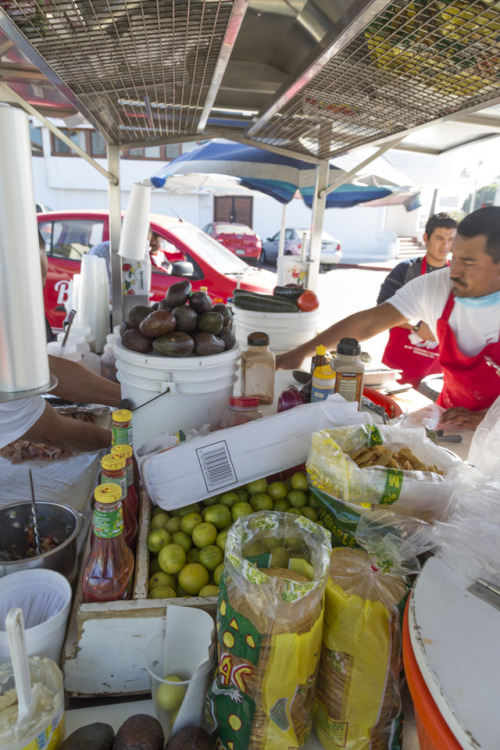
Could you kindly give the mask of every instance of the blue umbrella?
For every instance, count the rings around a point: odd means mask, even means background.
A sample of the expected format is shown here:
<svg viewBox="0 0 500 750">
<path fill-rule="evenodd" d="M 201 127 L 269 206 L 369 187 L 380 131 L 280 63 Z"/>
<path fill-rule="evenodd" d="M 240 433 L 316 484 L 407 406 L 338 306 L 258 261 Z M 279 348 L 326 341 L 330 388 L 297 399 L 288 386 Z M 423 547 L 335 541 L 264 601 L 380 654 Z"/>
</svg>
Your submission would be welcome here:
<svg viewBox="0 0 500 750">
<path fill-rule="evenodd" d="M 217 139 L 202 144 L 165 165 L 150 181 L 154 187 L 168 187 L 168 179 L 175 180 L 178 186 L 181 174 L 186 177 L 186 190 L 200 188 L 204 189 L 217 188 L 217 175 L 230 175 L 243 187 L 265 193 L 283 204 L 290 202 L 298 189 L 307 207 L 312 207 L 316 175 L 316 165 L 299 159 L 250 146 L 243 145 L 222 139 Z M 384 198 L 390 204 L 404 203 L 409 211 L 420 205 L 414 200 L 419 192 L 411 187 L 401 185 L 401 175 L 387 162 L 379 158 L 376 162 L 382 166 L 378 174 L 364 173 L 339 187 L 327 195 L 326 208 L 346 208 L 376 200 L 378 205 L 384 204 Z M 351 156 L 338 158 L 330 163 L 329 184 L 350 170 L 355 164 Z"/>
</svg>

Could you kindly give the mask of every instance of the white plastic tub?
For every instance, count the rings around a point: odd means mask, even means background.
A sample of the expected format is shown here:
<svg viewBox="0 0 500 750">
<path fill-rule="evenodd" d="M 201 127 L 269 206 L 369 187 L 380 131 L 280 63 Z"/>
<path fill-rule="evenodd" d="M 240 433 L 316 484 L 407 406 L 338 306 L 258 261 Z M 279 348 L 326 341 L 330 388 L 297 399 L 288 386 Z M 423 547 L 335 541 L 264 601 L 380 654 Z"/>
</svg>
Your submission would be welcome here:
<svg viewBox="0 0 500 750">
<path fill-rule="evenodd" d="M 175 434 L 179 429 L 197 428 L 204 424 L 210 424 L 212 429 L 217 428 L 232 395 L 239 371 L 240 348 L 237 344 L 233 349 L 219 354 L 202 357 L 196 356 L 173 358 L 152 353 L 146 355 L 125 349 L 118 340 L 114 346 L 118 379 L 121 385 L 122 397 L 132 401 L 136 409 L 132 414 L 134 445 L 136 449 L 149 440 L 163 433 Z M 154 396 L 160 396 L 147 404 Z"/>
<path fill-rule="evenodd" d="M 270 349 L 276 354 L 285 352 L 313 338 L 318 331 L 318 309 L 311 312 L 285 313 L 274 313 L 249 311 L 233 306 L 234 317 L 233 325 L 237 341 L 242 348 L 246 348 L 248 334 L 257 331 L 262 331 L 268 334 L 270 339 Z"/>
</svg>

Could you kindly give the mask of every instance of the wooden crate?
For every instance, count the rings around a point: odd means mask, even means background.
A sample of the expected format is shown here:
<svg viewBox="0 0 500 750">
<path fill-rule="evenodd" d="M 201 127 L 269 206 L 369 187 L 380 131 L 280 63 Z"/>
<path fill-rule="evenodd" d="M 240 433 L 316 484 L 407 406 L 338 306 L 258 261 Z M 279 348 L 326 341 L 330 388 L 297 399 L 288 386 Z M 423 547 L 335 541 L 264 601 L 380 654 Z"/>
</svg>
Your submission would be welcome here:
<svg viewBox="0 0 500 750">
<path fill-rule="evenodd" d="M 82 603 L 81 578 L 76 590 L 65 642 L 62 665 L 66 692 L 71 696 L 82 697 L 148 693 L 150 689 L 149 675 L 146 669 L 145 651 L 148 642 L 164 629 L 166 609 L 170 605 L 195 606 L 215 615 L 217 597 L 193 597 L 177 599 L 147 599 L 149 572 L 149 555 L 146 544 L 150 521 L 151 505 L 148 495 L 143 492 L 141 497 L 135 575 L 132 599 L 124 601 L 101 603 Z M 89 539 L 82 559 L 87 555 L 89 548 Z"/>
</svg>

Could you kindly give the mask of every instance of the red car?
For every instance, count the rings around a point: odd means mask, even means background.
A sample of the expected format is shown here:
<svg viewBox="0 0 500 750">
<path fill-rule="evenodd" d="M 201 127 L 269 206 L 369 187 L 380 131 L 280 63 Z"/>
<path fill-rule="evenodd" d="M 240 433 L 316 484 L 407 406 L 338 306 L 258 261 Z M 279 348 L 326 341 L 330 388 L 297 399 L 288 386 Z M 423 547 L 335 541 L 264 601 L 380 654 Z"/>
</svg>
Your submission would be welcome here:
<svg viewBox="0 0 500 750">
<path fill-rule="evenodd" d="M 255 234 L 251 228 L 244 224 L 225 222 L 215 222 L 209 224 L 204 227 L 203 231 L 215 239 L 238 256 L 243 258 L 250 264 L 256 265 L 260 260 L 262 245 L 261 239 Z"/>
<path fill-rule="evenodd" d="M 152 264 L 151 302 L 161 300 L 170 286 L 184 278 L 189 278 L 195 291 L 205 285 L 212 300 L 226 302 L 236 287 L 258 292 L 271 293 L 276 283 L 276 275 L 264 270 L 250 267 L 219 243 L 191 224 L 168 216 L 150 214 L 151 229 L 160 236 L 160 246 L 169 262 L 161 267 Z M 69 285 L 73 275 L 80 272 L 81 257 L 93 246 L 109 239 L 109 212 L 100 210 L 63 210 L 37 214 L 39 229 L 45 240 L 48 259 L 48 274 L 44 292 L 45 310 L 49 323 L 54 330 L 62 330 L 64 319 L 66 315 L 65 303 L 68 297 Z"/>
</svg>

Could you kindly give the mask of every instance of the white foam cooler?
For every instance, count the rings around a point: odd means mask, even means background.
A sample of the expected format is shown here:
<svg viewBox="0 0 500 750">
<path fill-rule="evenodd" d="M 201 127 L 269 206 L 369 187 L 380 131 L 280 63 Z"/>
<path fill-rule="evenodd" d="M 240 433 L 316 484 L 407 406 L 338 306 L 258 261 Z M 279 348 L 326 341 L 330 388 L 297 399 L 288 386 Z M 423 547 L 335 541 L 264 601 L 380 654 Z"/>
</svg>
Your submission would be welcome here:
<svg viewBox="0 0 500 750">
<path fill-rule="evenodd" d="M 129 350 L 122 346 L 121 341 L 117 341 L 114 346 L 118 379 L 121 385 L 122 398 L 130 399 L 136 408 L 132 418 L 135 448 L 139 448 L 147 441 L 164 433 L 174 434 L 180 429 L 197 428 L 204 424 L 210 424 L 213 429 L 217 428 L 233 393 L 234 386 L 238 379 L 240 355 L 241 351 L 238 343 L 230 350 L 217 355 L 181 357 L 167 357 L 154 353 L 145 355 Z M 160 396 L 147 404 L 154 396 Z"/>
<path fill-rule="evenodd" d="M 308 341 L 318 333 L 318 311 L 282 313 L 249 311 L 233 306 L 234 317 L 233 322 L 233 327 L 237 341 L 243 349 L 247 347 L 247 338 L 249 334 L 258 331 L 263 331 L 269 335 L 270 343 L 270 349 L 276 354 L 283 353 Z"/>
</svg>

